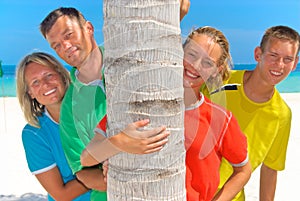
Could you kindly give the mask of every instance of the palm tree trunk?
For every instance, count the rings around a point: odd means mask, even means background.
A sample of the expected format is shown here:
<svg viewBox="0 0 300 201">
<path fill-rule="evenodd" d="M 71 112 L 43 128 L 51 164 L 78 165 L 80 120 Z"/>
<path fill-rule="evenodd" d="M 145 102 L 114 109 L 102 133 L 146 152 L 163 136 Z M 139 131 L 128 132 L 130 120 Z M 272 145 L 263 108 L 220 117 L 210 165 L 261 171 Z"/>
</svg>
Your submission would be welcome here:
<svg viewBox="0 0 300 201">
<path fill-rule="evenodd" d="M 185 200 L 185 160 L 184 137 L 184 113 L 182 77 L 182 66 L 183 52 L 182 48 L 179 15 L 179 0 L 104 0 L 104 31 L 105 60 L 104 58 L 106 88 L 107 92 L 108 136 L 111 136 L 125 128 L 127 124 L 142 119 L 150 118 L 149 128 L 165 125 L 171 132 L 167 145 L 158 153 L 143 155 L 138 155 L 123 153 L 117 155 L 109 159 L 108 188 L 108 200 L 116 201 L 139 200 Z"/>
</svg>

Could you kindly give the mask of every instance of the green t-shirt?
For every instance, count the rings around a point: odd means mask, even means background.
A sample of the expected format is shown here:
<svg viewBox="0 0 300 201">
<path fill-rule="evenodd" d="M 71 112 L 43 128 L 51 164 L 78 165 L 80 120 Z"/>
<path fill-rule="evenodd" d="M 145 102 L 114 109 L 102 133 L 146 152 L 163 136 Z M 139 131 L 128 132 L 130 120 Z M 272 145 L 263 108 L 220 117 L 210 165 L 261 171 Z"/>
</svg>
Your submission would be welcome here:
<svg viewBox="0 0 300 201">
<path fill-rule="evenodd" d="M 71 83 L 65 94 L 61 107 L 60 122 L 60 135 L 65 154 L 73 173 L 80 171 L 83 168 L 80 162 L 80 155 L 85 147 L 95 135 L 94 130 L 99 121 L 106 115 L 106 96 L 104 90 L 104 85 L 102 80 L 95 80 L 87 86 L 76 79 L 76 68 L 72 68 L 70 73 L 71 79 Z M 106 200 L 106 192 L 92 191 L 91 200 Z"/>
</svg>

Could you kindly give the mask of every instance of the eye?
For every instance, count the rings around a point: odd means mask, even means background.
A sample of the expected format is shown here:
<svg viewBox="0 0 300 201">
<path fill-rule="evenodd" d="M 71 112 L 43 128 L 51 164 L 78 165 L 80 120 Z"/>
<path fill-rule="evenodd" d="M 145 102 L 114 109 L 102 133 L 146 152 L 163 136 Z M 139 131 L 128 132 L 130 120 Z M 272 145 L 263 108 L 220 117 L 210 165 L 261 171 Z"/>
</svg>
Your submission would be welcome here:
<svg viewBox="0 0 300 201">
<path fill-rule="evenodd" d="M 196 59 L 197 55 L 192 51 L 186 51 L 186 53 L 185 53 L 187 57 L 189 57 L 191 59 Z"/>
<path fill-rule="evenodd" d="M 211 68 L 215 66 L 215 64 L 212 60 L 208 59 L 204 59 L 202 62 L 202 66 L 205 68 Z"/>
<path fill-rule="evenodd" d="M 52 47 L 55 51 L 59 50 L 59 49 L 61 45 L 60 44 L 56 44 L 53 46 Z"/>
<path fill-rule="evenodd" d="M 39 80 L 35 80 L 33 81 L 32 81 L 30 86 L 34 87 L 38 87 L 40 83 Z"/>
<path fill-rule="evenodd" d="M 279 55 L 272 53 L 267 54 L 272 58 L 277 58 L 278 56 Z"/>
<path fill-rule="evenodd" d="M 271 61 L 277 61 L 278 59 L 278 55 L 273 53 L 270 53 L 266 55 L 270 58 Z"/>
<path fill-rule="evenodd" d="M 285 58 L 283 59 L 284 63 L 289 63 L 294 61 L 294 59 L 289 57 L 287 58 Z"/>
<path fill-rule="evenodd" d="M 191 51 L 187 51 L 187 54 L 193 56 L 195 56 L 195 53 Z"/>
<path fill-rule="evenodd" d="M 66 40 L 70 39 L 72 35 L 72 32 L 70 32 L 66 34 L 64 38 Z"/>
<path fill-rule="evenodd" d="M 52 73 L 48 73 L 46 77 L 47 79 L 51 79 L 53 76 L 53 74 Z"/>
</svg>

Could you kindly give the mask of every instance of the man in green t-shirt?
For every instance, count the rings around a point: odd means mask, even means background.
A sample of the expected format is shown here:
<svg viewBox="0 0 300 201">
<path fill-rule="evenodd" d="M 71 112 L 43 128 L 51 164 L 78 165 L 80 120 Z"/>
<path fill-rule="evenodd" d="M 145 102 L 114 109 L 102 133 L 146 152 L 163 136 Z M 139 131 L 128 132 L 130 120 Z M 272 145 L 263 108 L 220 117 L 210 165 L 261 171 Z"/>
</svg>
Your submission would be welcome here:
<svg viewBox="0 0 300 201">
<path fill-rule="evenodd" d="M 98 47 L 94 37 L 94 29 L 91 23 L 85 19 L 79 11 L 73 8 L 58 8 L 50 13 L 42 22 L 40 26 L 40 31 L 60 58 L 73 67 L 71 71 L 71 83 L 66 93 L 61 107 L 60 124 L 60 132 L 62 144 L 67 158 L 71 168 L 81 182 L 88 187 L 94 189 L 98 189 L 92 192 L 91 200 L 106 200 L 106 187 L 103 174 L 98 167 L 90 168 L 85 168 L 81 165 L 80 156 L 85 147 L 87 146 L 95 135 L 95 129 L 99 121 L 105 120 L 106 110 L 106 99 L 102 73 L 103 57 L 103 49 Z M 149 121 L 140 121 L 131 124 L 125 128 L 126 132 L 121 132 L 114 136 L 108 139 L 102 136 L 103 140 L 103 154 L 107 158 L 121 151 L 140 154 L 149 153 L 160 150 L 167 141 L 166 138 L 169 135 L 164 126 L 146 131 L 139 131 L 138 128 L 146 125 Z M 135 138 L 137 135 L 146 137 L 142 139 Z M 137 142 L 143 140 L 143 144 Z M 97 144 L 101 149 L 101 143 Z M 101 136 L 101 133 L 96 135 Z"/>
</svg>

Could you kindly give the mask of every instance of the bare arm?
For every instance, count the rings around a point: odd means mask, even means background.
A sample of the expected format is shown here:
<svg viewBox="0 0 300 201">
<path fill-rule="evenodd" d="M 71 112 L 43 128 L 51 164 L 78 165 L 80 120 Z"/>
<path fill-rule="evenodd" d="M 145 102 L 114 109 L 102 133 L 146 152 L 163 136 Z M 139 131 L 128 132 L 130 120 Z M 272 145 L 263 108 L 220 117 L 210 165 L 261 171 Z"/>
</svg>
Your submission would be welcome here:
<svg viewBox="0 0 300 201">
<path fill-rule="evenodd" d="M 262 164 L 261 168 L 260 177 L 260 200 L 263 201 L 273 201 L 275 196 L 276 185 L 277 181 L 277 171 L 270 168 Z"/>
<path fill-rule="evenodd" d="M 233 172 L 231 176 L 220 190 L 215 196 L 212 201 L 216 201 L 220 200 L 225 201 L 229 201 L 233 199 L 239 191 L 241 191 L 245 185 L 248 181 L 251 175 L 251 167 L 250 162 L 247 162 L 247 164 L 241 167 L 233 167 L 234 172 Z"/>
<path fill-rule="evenodd" d="M 99 163 L 118 153 L 122 151 L 125 152 L 135 154 L 147 154 L 155 152 L 160 150 L 164 147 L 162 146 L 167 143 L 167 138 L 170 134 L 165 127 L 160 127 L 145 131 L 139 131 L 138 129 L 145 126 L 150 122 L 147 120 L 142 120 L 130 124 L 121 132 L 107 139 L 101 135 L 95 135 L 95 136 L 83 151 L 81 155 L 81 164 L 84 166 L 91 166 Z"/>
<path fill-rule="evenodd" d="M 89 189 L 87 188 L 81 183 L 75 179 L 70 181 L 65 184 L 64 183 L 60 173 L 57 167 L 54 167 L 48 171 L 35 175 L 38 180 L 40 183 L 44 188 L 55 200 L 66 201 L 72 200 L 82 194 L 87 192 Z"/>
<path fill-rule="evenodd" d="M 102 169 L 101 169 L 97 166 L 95 167 L 85 168 L 80 171 L 76 173 L 77 178 L 86 186 L 91 189 L 95 189 L 99 191 L 106 191 L 107 185 L 106 187 L 106 182 L 104 181 L 104 177 Z"/>
</svg>

